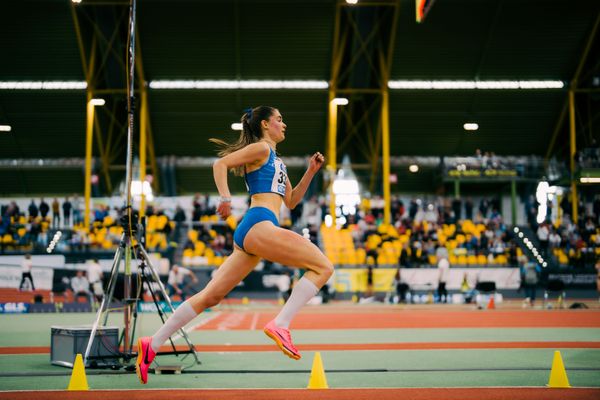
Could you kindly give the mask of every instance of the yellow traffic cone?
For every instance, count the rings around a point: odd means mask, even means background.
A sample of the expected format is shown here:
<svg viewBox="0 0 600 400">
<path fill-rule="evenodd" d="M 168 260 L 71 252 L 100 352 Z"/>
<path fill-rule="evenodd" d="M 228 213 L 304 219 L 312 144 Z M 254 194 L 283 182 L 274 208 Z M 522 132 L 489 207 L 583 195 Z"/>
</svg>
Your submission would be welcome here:
<svg viewBox="0 0 600 400">
<path fill-rule="evenodd" d="M 549 381 L 547 386 L 551 388 L 570 388 L 571 386 L 569 383 L 565 368 L 562 359 L 561 355 L 559 351 L 555 351 L 554 354 L 551 372 L 550 374 Z"/>
<path fill-rule="evenodd" d="M 320 352 L 316 352 L 314 358 L 310 377 L 309 382 L 307 388 L 310 389 L 328 389 L 328 386 L 323 366 L 320 354 Z"/>
<path fill-rule="evenodd" d="M 89 390 L 89 388 L 85 372 L 85 368 L 83 363 L 83 359 L 81 354 L 77 354 L 74 365 L 70 381 L 67 390 L 72 391 L 85 391 Z"/>
</svg>

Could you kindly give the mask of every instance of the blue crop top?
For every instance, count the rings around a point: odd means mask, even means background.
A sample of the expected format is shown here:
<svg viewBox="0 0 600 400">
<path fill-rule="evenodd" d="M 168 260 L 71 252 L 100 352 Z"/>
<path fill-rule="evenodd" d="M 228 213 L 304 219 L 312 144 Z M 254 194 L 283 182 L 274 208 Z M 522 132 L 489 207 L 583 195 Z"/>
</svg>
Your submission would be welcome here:
<svg viewBox="0 0 600 400">
<path fill-rule="evenodd" d="M 247 188 L 250 195 L 261 193 L 276 193 L 284 197 L 286 190 L 287 174 L 287 170 L 285 165 L 279 157 L 277 157 L 274 151 L 270 148 L 270 153 L 267 162 L 258 169 L 245 174 L 245 179 Z"/>
</svg>

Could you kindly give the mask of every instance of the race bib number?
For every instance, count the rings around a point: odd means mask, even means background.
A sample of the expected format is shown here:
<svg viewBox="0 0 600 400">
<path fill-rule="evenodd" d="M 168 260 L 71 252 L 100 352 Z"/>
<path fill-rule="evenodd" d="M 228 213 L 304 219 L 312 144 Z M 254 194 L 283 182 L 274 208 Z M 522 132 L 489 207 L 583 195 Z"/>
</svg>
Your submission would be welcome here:
<svg viewBox="0 0 600 400">
<path fill-rule="evenodd" d="M 274 162 L 275 172 L 272 183 L 271 191 L 278 193 L 285 196 L 286 185 L 287 181 L 287 170 L 285 166 L 282 161 L 277 157 Z"/>
</svg>

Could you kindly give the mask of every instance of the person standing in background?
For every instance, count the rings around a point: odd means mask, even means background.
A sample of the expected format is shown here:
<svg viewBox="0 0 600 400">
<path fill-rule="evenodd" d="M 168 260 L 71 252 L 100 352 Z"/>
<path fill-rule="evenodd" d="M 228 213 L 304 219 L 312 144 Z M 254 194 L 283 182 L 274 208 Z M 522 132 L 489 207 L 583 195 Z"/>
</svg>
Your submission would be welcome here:
<svg viewBox="0 0 600 400">
<path fill-rule="evenodd" d="M 47 216 L 50 208 L 49 209 L 49 205 L 45 202 L 43 198 L 41 198 L 41 201 L 39 207 L 40 214 L 42 218 L 42 219 L 46 219 Z"/>
<path fill-rule="evenodd" d="M 103 287 L 103 272 L 102 268 L 97 259 L 94 259 L 88 266 L 88 278 L 90 286 L 90 290 L 94 297 L 96 301 L 100 302 L 104 294 Z"/>
<path fill-rule="evenodd" d="M 38 208 L 33 199 L 32 198 L 31 202 L 28 207 L 29 216 L 30 216 L 29 220 L 32 221 L 36 219 L 38 215 Z"/>
<path fill-rule="evenodd" d="M 62 205 L 63 213 L 63 223 L 65 227 L 70 227 L 71 225 L 71 214 L 72 206 L 70 200 L 69 202 L 69 197 L 66 197 L 65 200 Z"/>
<path fill-rule="evenodd" d="M 31 290 L 35 290 L 35 288 L 33 280 L 31 270 L 32 272 L 32 266 L 31 255 L 29 254 L 25 254 L 24 259 L 21 264 L 22 274 L 21 281 L 19 285 L 19 290 L 22 291 L 24 287 L 25 280 L 28 278 L 31 286 Z"/>
<path fill-rule="evenodd" d="M 446 288 L 446 284 L 448 279 L 450 265 L 448 259 L 448 254 L 447 249 L 440 247 L 436 250 L 436 254 L 438 259 L 438 269 L 439 273 L 438 278 L 438 287 L 437 292 L 440 303 L 448 303 L 448 293 Z"/>
<path fill-rule="evenodd" d="M 52 227 L 58 229 L 60 226 L 60 205 L 57 198 L 55 198 L 52 203 L 51 205 L 52 209 Z"/>
</svg>

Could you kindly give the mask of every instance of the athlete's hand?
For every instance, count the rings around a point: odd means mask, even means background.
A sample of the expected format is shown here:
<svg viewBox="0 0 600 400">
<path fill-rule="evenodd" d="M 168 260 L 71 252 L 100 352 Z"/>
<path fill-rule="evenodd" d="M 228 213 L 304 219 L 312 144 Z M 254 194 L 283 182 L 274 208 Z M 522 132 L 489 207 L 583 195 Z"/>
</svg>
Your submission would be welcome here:
<svg viewBox="0 0 600 400">
<path fill-rule="evenodd" d="M 325 161 L 325 157 L 319 152 L 317 152 L 310 158 L 309 163 L 308 171 L 315 173 L 321 168 Z"/>
<path fill-rule="evenodd" d="M 226 220 L 231 214 L 231 201 L 221 201 L 218 206 L 217 209 L 217 213 L 220 217 L 222 220 Z"/>
</svg>

